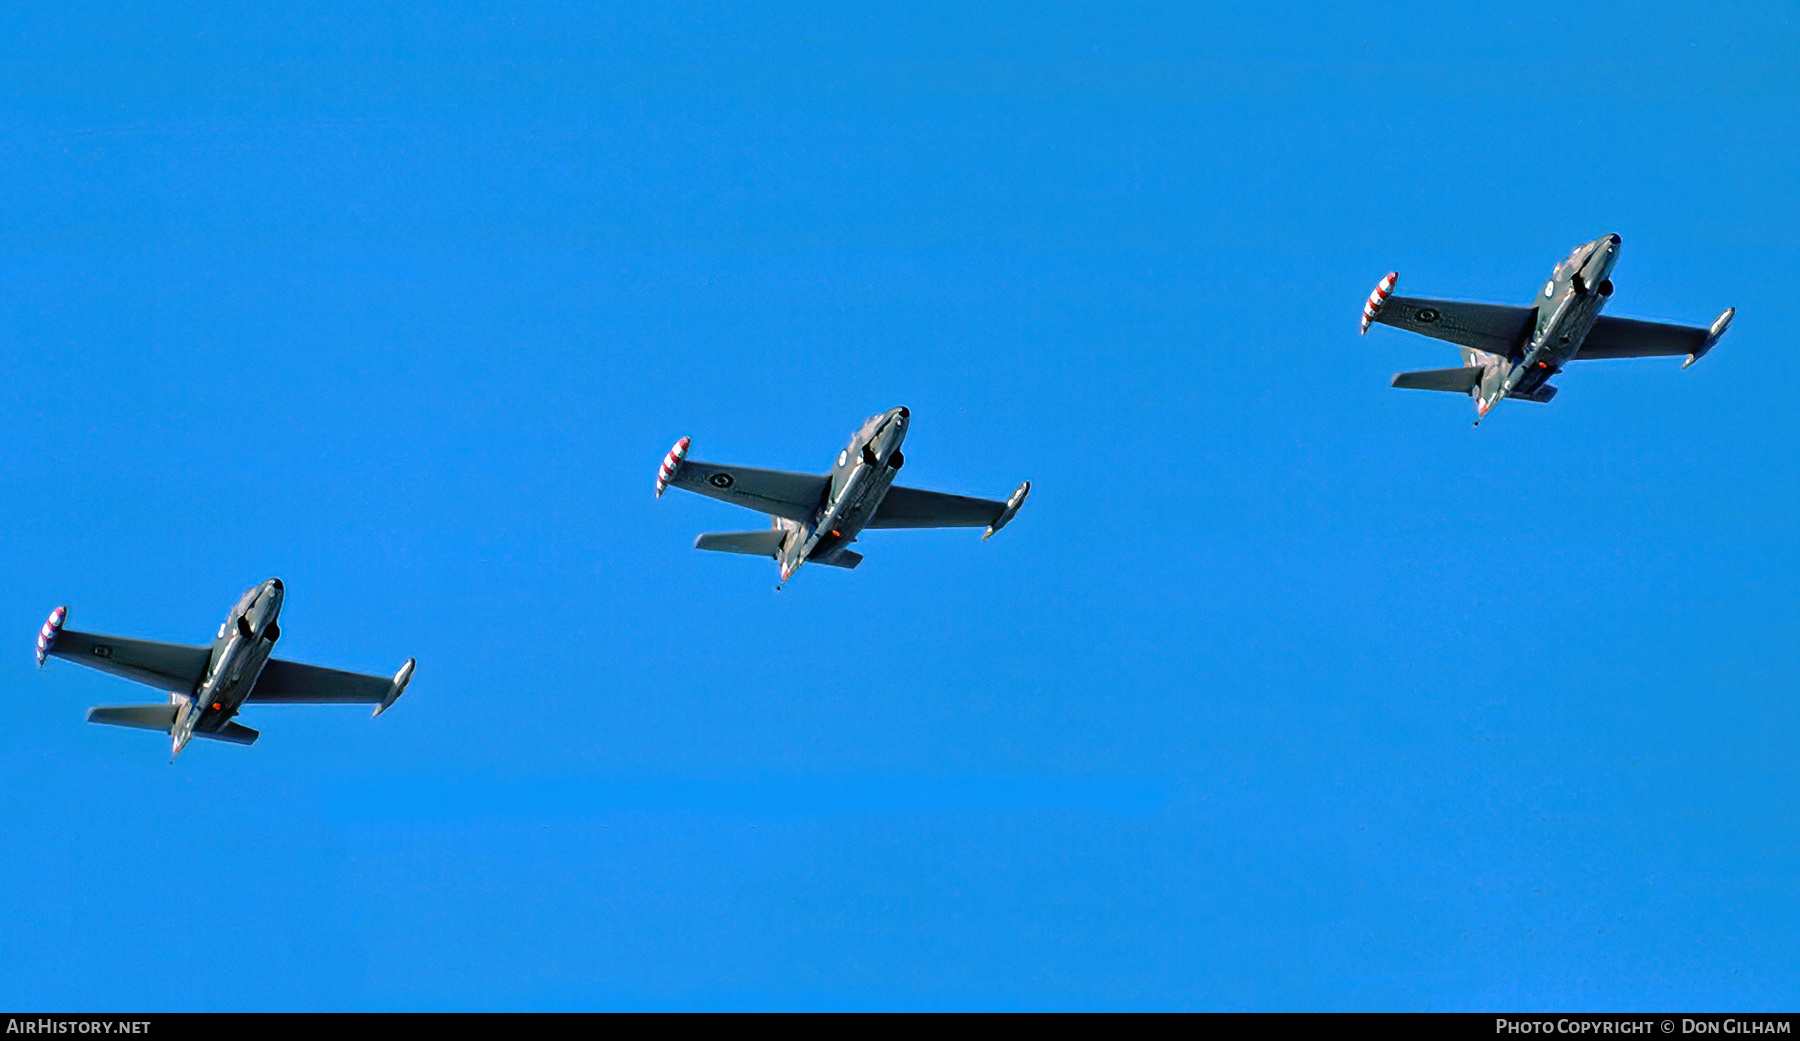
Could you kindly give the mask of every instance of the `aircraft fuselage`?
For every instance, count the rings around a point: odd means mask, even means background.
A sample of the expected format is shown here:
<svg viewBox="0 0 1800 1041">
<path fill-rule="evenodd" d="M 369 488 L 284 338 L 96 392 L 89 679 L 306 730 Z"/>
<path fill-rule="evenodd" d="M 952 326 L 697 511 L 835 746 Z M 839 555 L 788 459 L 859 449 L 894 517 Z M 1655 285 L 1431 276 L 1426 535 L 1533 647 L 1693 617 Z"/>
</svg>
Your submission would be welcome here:
<svg viewBox="0 0 1800 1041">
<path fill-rule="evenodd" d="M 172 733 L 174 751 L 178 753 L 195 731 L 218 731 L 226 726 L 250 694 L 270 657 L 280 633 L 277 621 L 284 596 L 280 579 L 271 579 L 246 591 L 232 608 L 213 643 L 207 672 L 191 695 L 182 702 Z"/>
<path fill-rule="evenodd" d="M 875 514 L 905 459 L 899 449 L 907 432 L 910 412 L 903 406 L 869 418 L 853 435 L 831 470 L 825 499 L 812 519 L 804 523 L 776 520 L 776 525 L 790 531 L 781 552 L 781 577 L 784 582 L 808 559 L 828 556 L 847 548 Z"/>
<path fill-rule="evenodd" d="M 1509 365 L 1491 371 L 1483 381 L 1478 398 L 1478 414 L 1483 414 L 1499 400 L 1508 395 L 1531 396 L 1576 356 L 1612 292 L 1610 274 L 1617 261 L 1621 239 L 1613 233 L 1578 247 L 1558 265 L 1536 298 L 1536 320 L 1519 357 L 1509 360 Z"/>
</svg>

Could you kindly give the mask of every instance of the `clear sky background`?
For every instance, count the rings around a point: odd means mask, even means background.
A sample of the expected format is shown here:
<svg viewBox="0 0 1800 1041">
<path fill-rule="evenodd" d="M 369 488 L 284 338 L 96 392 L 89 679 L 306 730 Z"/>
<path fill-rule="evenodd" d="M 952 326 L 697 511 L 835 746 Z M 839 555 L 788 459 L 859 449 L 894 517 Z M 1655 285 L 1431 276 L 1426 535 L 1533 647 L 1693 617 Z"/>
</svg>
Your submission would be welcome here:
<svg viewBox="0 0 1800 1041">
<path fill-rule="evenodd" d="M 11 367 L 0 393 L 0 619 L 13 640 L 0 736 L 0 1006 L 19 1009 L 1112 1008 L 1792 1008 L 1800 998 L 1800 769 L 1793 438 L 1800 182 L 1800 38 L 1793 4 L 1607 5 L 1486 5 L 653 5 L 279 6 L 50 5 L 0 18 L 0 325 Z M 1455 365 L 1449 345 L 1356 323 L 1369 288 L 1397 268 L 1402 293 L 1524 303 L 1570 247 L 1613 231 L 1624 237 L 1610 314 L 1705 325 L 1731 304 L 1739 319 L 1714 355 L 1684 373 L 1672 359 L 1573 364 L 1555 404 L 1504 403 L 1479 430 L 1466 398 L 1389 389 L 1394 371 Z M 78 629 L 204 643 L 244 587 L 284 579 L 282 657 L 385 674 L 416 655 L 415 683 L 395 709 L 253 707 L 254 748 L 196 742 L 171 767 L 165 738 L 83 723 L 85 709 L 159 695 L 64 662 L 33 671 L 35 629 L 61 603 Z M 906 483 L 993 498 L 1034 481 L 1018 521 L 987 544 L 970 530 L 870 533 L 859 571 L 808 568 L 778 594 L 773 563 L 693 551 L 696 533 L 762 527 L 762 517 L 684 493 L 652 498 L 656 463 L 680 435 L 706 460 L 821 472 L 864 416 L 909 406 Z"/>
</svg>

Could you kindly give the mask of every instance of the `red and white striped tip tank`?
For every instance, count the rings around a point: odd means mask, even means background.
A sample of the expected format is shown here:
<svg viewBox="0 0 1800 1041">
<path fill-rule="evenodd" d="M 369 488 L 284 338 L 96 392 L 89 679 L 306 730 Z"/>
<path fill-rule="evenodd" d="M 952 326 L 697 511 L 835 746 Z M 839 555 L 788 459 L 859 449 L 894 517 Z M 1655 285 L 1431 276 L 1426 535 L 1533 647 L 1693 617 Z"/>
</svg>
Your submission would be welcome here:
<svg viewBox="0 0 1800 1041">
<path fill-rule="evenodd" d="M 669 451 L 660 465 L 656 483 L 656 496 L 660 498 L 688 452 L 692 438 L 682 436 Z"/>
<path fill-rule="evenodd" d="M 1377 318 L 1396 285 L 1398 276 L 1397 272 L 1391 272 L 1379 282 L 1370 295 L 1363 310 L 1361 325 L 1361 334 L 1366 334 L 1370 326 Z"/>
</svg>

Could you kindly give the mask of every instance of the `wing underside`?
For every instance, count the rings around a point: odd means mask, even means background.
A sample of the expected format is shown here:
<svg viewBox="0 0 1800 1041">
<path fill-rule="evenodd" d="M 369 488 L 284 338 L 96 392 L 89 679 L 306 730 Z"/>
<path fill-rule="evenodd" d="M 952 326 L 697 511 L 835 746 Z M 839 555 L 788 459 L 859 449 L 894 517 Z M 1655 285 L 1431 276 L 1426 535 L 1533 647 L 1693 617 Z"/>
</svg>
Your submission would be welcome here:
<svg viewBox="0 0 1800 1041">
<path fill-rule="evenodd" d="M 196 688 L 211 662 L 210 647 L 182 645 L 102 635 L 62 629 L 57 634 L 48 654 L 94 669 L 170 692 L 189 693 Z"/>
<path fill-rule="evenodd" d="M 368 675 L 271 658 L 266 664 L 258 680 L 245 700 L 250 703 L 327 704 L 374 704 L 384 702 L 396 683 L 391 677 Z"/>
<path fill-rule="evenodd" d="M 1603 316 L 1595 322 L 1576 356 L 1576 360 L 1674 356 L 1693 354 L 1702 350 L 1710 337 L 1710 329 Z"/>
<path fill-rule="evenodd" d="M 897 485 L 890 488 L 866 528 L 883 528 L 987 527 L 995 523 L 1007 509 L 1006 502 L 922 490 Z"/>
<path fill-rule="evenodd" d="M 1536 308 L 1396 296 L 1389 298 L 1373 320 L 1378 323 L 1506 357 L 1514 355 L 1524 342 L 1536 318 Z"/>
<path fill-rule="evenodd" d="M 827 492 L 829 478 L 819 475 L 714 464 L 692 460 L 683 460 L 668 481 L 668 485 L 771 515 L 797 521 L 809 521 L 819 509 Z"/>
</svg>

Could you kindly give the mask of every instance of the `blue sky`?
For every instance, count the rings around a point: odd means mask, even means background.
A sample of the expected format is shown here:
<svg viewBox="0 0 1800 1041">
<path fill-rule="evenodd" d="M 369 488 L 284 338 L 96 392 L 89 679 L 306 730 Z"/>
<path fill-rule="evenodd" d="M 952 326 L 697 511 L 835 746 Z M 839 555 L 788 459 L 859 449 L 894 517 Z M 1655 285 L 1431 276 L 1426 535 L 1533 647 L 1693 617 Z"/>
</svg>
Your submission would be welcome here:
<svg viewBox="0 0 1800 1041">
<path fill-rule="evenodd" d="M 1800 819 L 1791 397 L 1800 86 L 1792 5 L 1717 4 L 1701 19 L 1660 6 L 1482 5 L 635 6 L 463 5 L 439 13 L 328 5 L 50 6 L 0 16 L 0 315 L 13 375 L 0 389 L 0 615 L 18 642 L 6 685 L 0 1006 L 47 1009 L 1075 1008 L 1790 1008 L 1800 994 Z M 1402 292 L 1522 303 L 1570 247 L 1611 231 L 1624 236 L 1610 313 L 1699 324 L 1739 307 L 1722 347 L 1686 373 L 1668 359 L 1573 365 L 1553 406 L 1506 403 L 1477 431 L 1466 400 L 1387 388 L 1394 371 L 1454 364 L 1449 347 L 1386 328 L 1355 336 L 1368 289 L 1397 268 Z M 243 588 L 284 579 L 283 656 L 383 674 L 416 655 L 414 686 L 380 721 L 353 707 L 252 709 L 257 746 L 194 745 L 171 768 L 159 739 L 81 722 L 86 708 L 157 695 L 62 662 L 34 673 L 28 644 L 55 605 L 80 629 L 202 643 Z M 993 497 L 1033 480 L 1026 510 L 988 544 L 969 531 L 871 533 L 858 572 L 809 567 L 777 594 L 773 564 L 692 551 L 695 533 L 759 527 L 761 518 L 691 495 L 651 496 L 657 461 L 680 435 L 706 460 L 821 471 L 865 415 L 909 406 L 908 483 Z"/>
</svg>

